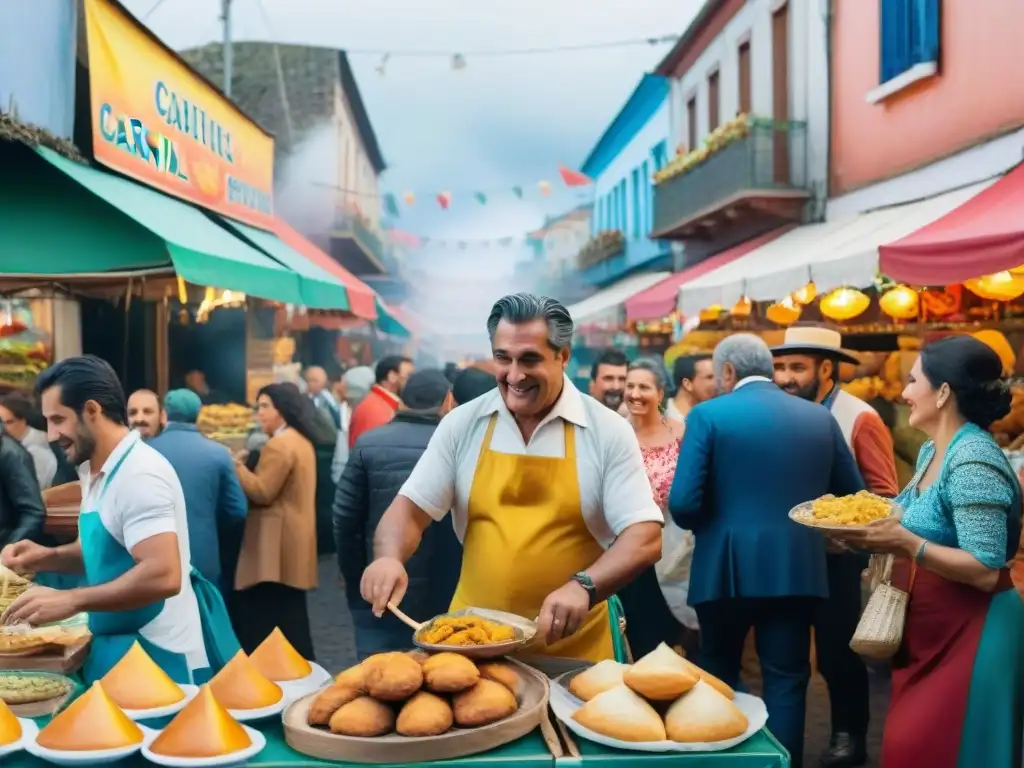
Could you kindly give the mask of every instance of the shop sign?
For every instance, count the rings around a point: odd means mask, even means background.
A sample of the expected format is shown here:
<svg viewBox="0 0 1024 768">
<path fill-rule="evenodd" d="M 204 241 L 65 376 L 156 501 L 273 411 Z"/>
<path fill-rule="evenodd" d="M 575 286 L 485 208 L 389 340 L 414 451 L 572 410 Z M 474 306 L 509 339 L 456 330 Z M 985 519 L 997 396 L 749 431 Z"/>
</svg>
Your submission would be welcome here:
<svg viewBox="0 0 1024 768">
<path fill-rule="evenodd" d="M 237 110 L 229 101 L 151 37 L 116 4 L 108 0 L 85 0 L 94 156 L 98 162 L 161 191 L 254 226 L 268 228 L 273 222 L 274 139 Z"/>
</svg>

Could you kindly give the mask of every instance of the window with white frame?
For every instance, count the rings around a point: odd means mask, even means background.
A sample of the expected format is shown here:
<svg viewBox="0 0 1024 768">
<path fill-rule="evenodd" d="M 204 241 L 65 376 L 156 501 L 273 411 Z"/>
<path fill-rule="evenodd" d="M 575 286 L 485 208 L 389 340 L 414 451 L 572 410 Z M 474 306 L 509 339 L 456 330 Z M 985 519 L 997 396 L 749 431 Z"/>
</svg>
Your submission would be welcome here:
<svg viewBox="0 0 1024 768">
<path fill-rule="evenodd" d="M 941 0 L 879 0 L 880 36 L 880 83 L 886 83 L 921 65 L 929 66 L 933 73 L 939 57 Z"/>
</svg>

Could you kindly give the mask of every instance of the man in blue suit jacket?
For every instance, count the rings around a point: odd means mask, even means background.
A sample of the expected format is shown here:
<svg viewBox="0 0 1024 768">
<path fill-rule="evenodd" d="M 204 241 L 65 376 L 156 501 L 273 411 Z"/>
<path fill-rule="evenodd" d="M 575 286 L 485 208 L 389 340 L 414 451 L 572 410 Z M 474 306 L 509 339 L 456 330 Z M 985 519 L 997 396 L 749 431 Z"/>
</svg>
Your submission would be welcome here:
<svg viewBox="0 0 1024 768">
<path fill-rule="evenodd" d="M 698 405 L 688 415 L 680 456 L 669 499 L 669 509 L 677 525 L 694 532 L 695 542 L 688 602 L 697 610 L 702 635 L 701 666 L 731 685 L 737 686 L 744 639 L 753 626 L 764 682 L 764 693 L 771 731 L 790 752 L 795 768 L 802 764 L 806 690 L 810 674 L 810 633 L 816 602 L 828 595 L 825 542 L 821 534 L 792 522 L 787 515 L 794 506 L 828 493 L 843 495 L 864 489 L 863 481 L 837 424 L 826 407 L 789 396 L 773 383 L 773 356 L 763 340 L 750 334 L 734 334 L 717 345 L 712 365 L 721 392 L 731 394 Z"/>
</svg>

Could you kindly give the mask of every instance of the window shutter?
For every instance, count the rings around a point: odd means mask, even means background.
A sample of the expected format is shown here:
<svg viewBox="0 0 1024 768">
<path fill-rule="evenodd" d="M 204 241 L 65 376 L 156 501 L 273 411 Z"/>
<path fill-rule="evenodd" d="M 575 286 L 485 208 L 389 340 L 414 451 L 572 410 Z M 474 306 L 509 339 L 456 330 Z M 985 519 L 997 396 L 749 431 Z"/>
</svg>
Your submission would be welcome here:
<svg viewBox="0 0 1024 768">
<path fill-rule="evenodd" d="M 913 7 L 912 12 L 912 58 L 911 65 L 924 62 L 934 62 L 938 60 L 940 41 L 939 37 L 940 23 L 940 0 L 912 0 Z"/>
<path fill-rule="evenodd" d="M 879 0 L 879 10 L 881 34 L 880 38 L 880 81 L 885 82 L 899 75 L 911 66 L 910 55 L 910 34 L 911 5 L 916 4 L 918 0 Z"/>
</svg>

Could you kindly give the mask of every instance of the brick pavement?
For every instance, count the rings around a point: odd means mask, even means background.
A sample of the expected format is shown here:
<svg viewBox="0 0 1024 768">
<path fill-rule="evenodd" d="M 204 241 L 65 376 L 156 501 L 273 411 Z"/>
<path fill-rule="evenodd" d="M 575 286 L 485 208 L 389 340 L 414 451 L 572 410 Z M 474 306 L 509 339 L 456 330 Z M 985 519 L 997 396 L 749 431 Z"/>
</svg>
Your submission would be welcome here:
<svg viewBox="0 0 1024 768">
<path fill-rule="evenodd" d="M 335 560 L 330 556 L 320 560 L 320 588 L 312 593 L 309 603 L 311 625 L 318 662 L 330 671 L 335 672 L 353 664 L 356 657 L 352 624 L 343 593 L 338 585 L 338 573 Z M 819 675 L 812 680 L 808 698 L 805 746 L 805 766 L 814 766 L 827 745 L 830 733 L 829 722 L 828 691 Z M 866 768 L 878 768 L 882 723 L 888 703 L 889 689 L 888 679 L 880 671 L 870 670 L 872 724 L 869 735 L 870 761 Z"/>
</svg>

